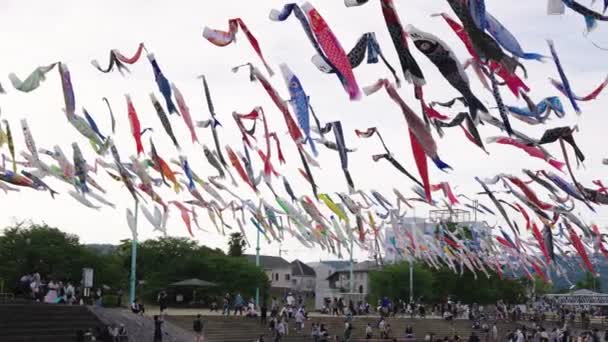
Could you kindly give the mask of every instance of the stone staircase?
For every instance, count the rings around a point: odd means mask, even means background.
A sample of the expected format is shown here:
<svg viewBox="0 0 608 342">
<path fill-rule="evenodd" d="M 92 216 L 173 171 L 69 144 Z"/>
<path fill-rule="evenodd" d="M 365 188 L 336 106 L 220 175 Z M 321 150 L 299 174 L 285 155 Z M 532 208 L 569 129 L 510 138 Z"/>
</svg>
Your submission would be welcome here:
<svg viewBox="0 0 608 342">
<path fill-rule="evenodd" d="M 0 341 L 5 342 L 61 342 L 76 341 L 76 333 L 79 329 L 85 331 L 88 329 L 93 329 L 100 325 L 100 321 L 84 306 L 77 306 L 59 305 L 35 303 L 6 303 L 0 305 Z"/>
<path fill-rule="evenodd" d="M 202 317 L 205 323 L 205 336 L 207 342 L 252 342 L 263 333 L 266 341 L 271 341 L 271 334 L 267 328 L 260 325 L 259 318 L 255 319 L 231 316 L 227 317 L 217 316 Z M 387 322 L 391 325 L 392 336 L 400 341 L 404 341 L 406 325 L 412 326 L 417 338 L 409 341 L 423 341 L 424 335 L 428 332 L 434 333 L 436 338 L 448 336 L 453 336 L 457 333 L 462 339 L 467 340 L 471 333 L 471 322 L 466 320 L 458 320 L 450 322 L 438 319 L 389 318 Z M 293 319 L 289 324 L 289 334 L 281 341 L 288 342 L 313 341 L 310 335 L 312 322 L 319 322 L 325 324 L 331 336 L 331 342 L 335 336 L 342 336 L 344 328 L 344 317 L 313 317 L 306 322 L 302 333 L 296 332 Z M 374 329 L 374 339 L 379 339 L 379 332 L 376 326 L 378 319 L 374 317 L 354 317 L 353 322 L 354 327 L 352 341 L 365 341 L 364 337 L 366 324 L 370 323 Z M 183 328 L 191 331 L 194 317 L 186 316 L 174 316 L 167 318 L 173 323 Z M 498 328 L 501 335 L 505 334 L 513 325 L 499 323 Z"/>
</svg>

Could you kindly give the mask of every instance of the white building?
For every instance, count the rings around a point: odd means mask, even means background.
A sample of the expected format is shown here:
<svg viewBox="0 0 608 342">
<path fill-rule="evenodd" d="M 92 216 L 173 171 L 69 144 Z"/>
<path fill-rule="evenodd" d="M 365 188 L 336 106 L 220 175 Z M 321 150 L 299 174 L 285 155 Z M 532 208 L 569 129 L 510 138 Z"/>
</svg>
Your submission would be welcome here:
<svg viewBox="0 0 608 342">
<path fill-rule="evenodd" d="M 369 292 L 369 272 L 373 270 L 377 269 L 375 261 L 368 261 L 357 263 L 353 266 L 354 282 L 354 294 L 348 294 L 350 291 L 350 262 L 346 261 L 323 261 L 309 264 L 314 269 L 316 274 L 315 299 L 315 309 L 318 310 L 323 307 L 325 299 L 344 298 L 363 300 Z"/>
<path fill-rule="evenodd" d="M 309 266 L 298 260 L 294 260 L 291 264 L 292 268 L 291 275 L 292 285 L 292 289 L 298 292 L 306 292 L 311 293 L 315 292 L 316 274 L 314 269 Z"/>
<path fill-rule="evenodd" d="M 288 290 L 292 288 L 292 265 L 287 261 L 281 257 L 267 256 L 260 255 L 260 266 L 267 275 L 271 283 L 271 288 Z M 256 255 L 245 255 L 248 261 L 254 264 L 256 263 Z"/>
</svg>

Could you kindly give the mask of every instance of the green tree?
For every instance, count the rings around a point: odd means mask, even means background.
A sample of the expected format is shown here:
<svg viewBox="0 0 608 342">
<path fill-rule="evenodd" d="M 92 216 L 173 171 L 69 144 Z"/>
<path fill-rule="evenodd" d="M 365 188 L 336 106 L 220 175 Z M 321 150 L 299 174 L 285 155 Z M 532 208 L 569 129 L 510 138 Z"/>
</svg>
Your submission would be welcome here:
<svg viewBox="0 0 608 342">
<path fill-rule="evenodd" d="M 601 288 L 601 282 L 599 278 L 594 276 L 591 272 L 586 272 L 584 277 L 578 281 L 576 283 L 576 287 L 579 289 L 587 289 L 591 290 L 596 291 Z"/>
<path fill-rule="evenodd" d="M 114 257 L 110 255 L 102 256 L 80 244 L 78 237 L 62 232 L 56 228 L 50 227 L 45 224 L 19 223 L 12 227 L 7 227 L 0 237 L 0 278 L 4 278 L 7 285 L 15 284 L 22 275 L 38 272 L 47 279 L 70 281 L 78 283 L 81 279 L 82 268 L 87 267 L 93 268 L 95 272 L 94 280 L 97 287 L 103 284 L 113 287 L 119 285 L 125 275 Z"/>
<path fill-rule="evenodd" d="M 239 292 L 244 296 L 253 296 L 258 285 L 261 289 L 262 294 L 267 293 L 269 286 L 268 278 L 264 272 L 243 258 L 234 258 L 226 255 L 220 250 L 200 246 L 195 242 L 185 238 L 178 238 L 168 237 L 140 242 L 138 246 L 137 267 L 137 279 L 146 281 L 144 286 L 137 291 L 146 299 L 154 299 L 159 290 L 166 288 L 169 283 L 192 278 L 197 278 L 216 283 L 219 287 L 207 289 L 207 293 L 218 292 Z M 127 273 L 130 267 L 131 247 L 131 240 L 123 240 L 117 251 L 121 259 L 121 265 Z"/>
<path fill-rule="evenodd" d="M 478 274 L 476 279 L 474 274 L 467 271 L 460 275 L 447 268 L 432 269 L 423 264 L 417 263 L 414 267 L 414 298 L 422 297 L 423 301 L 429 303 L 436 303 L 445 301 L 448 296 L 454 299 L 469 303 L 476 302 L 482 304 L 495 303 L 499 298 L 511 303 L 521 302 L 525 299 L 526 289 L 525 284 L 515 279 L 501 279 L 496 273 L 489 273 L 489 279 L 482 273 Z M 382 271 L 373 272 L 370 276 L 370 283 L 372 300 L 385 296 L 394 299 L 409 300 L 409 263 L 399 263 L 385 267 Z"/>
<path fill-rule="evenodd" d="M 243 233 L 237 232 L 233 232 L 235 233 L 230 234 L 230 239 L 228 243 L 228 255 L 234 257 L 239 257 L 243 256 L 246 244 L 246 243 L 242 234 Z"/>
</svg>

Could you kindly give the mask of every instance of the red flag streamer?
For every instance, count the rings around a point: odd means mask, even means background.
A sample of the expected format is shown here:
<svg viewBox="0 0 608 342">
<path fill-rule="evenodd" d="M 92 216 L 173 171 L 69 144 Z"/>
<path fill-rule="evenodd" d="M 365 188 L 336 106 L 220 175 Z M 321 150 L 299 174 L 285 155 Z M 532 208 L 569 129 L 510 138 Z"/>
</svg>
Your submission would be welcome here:
<svg viewBox="0 0 608 342">
<path fill-rule="evenodd" d="M 273 71 L 265 60 L 258 42 L 254 35 L 249 30 L 241 18 L 229 19 L 229 32 L 208 28 L 210 27 L 205 27 L 203 33 L 203 37 L 213 44 L 221 47 L 229 45 L 231 43 L 236 42 L 236 34 L 239 28 L 244 32 L 249 42 L 263 63 L 270 76 L 274 75 Z"/>
<path fill-rule="evenodd" d="M 428 155 L 441 170 L 451 167 L 444 163 L 439 157 L 437 153 L 437 146 L 431 134 L 427 129 L 422 119 L 415 114 L 399 95 L 393 85 L 386 79 L 381 79 L 371 86 L 364 88 L 364 92 L 369 95 L 383 88 L 386 90 L 390 98 L 400 106 L 408 126 L 409 130 L 412 149 L 418 170 L 423 181 L 426 196 L 429 203 L 432 200 L 430 183 L 428 177 L 428 167 L 424 155 Z"/>
</svg>

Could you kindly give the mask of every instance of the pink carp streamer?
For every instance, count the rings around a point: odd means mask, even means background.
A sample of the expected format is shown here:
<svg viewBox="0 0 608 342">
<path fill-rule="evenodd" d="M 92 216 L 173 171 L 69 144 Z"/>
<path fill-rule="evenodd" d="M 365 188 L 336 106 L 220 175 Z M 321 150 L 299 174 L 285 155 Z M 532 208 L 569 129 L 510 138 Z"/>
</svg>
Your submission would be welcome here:
<svg viewBox="0 0 608 342">
<path fill-rule="evenodd" d="M 546 153 L 541 149 L 535 146 L 531 146 L 520 140 L 508 137 L 490 137 L 485 140 L 489 143 L 496 143 L 504 145 L 510 145 L 522 150 L 532 157 L 541 159 L 545 161 L 558 170 L 563 172 L 563 168 L 565 165 L 565 163 L 554 159 Z"/>
<path fill-rule="evenodd" d="M 259 44 L 256 38 L 250 31 L 244 22 L 241 18 L 229 19 L 229 31 L 224 31 L 208 28 L 210 27 L 205 27 L 203 33 L 203 37 L 216 46 L 224 47 L 236 41 L 236 34 L 240 28 L 245 34 L 249 42 L 263 63 L 269 75 L 273 77 L 274 72 L 266 61 L 263 55 Z"/>
</svg>

